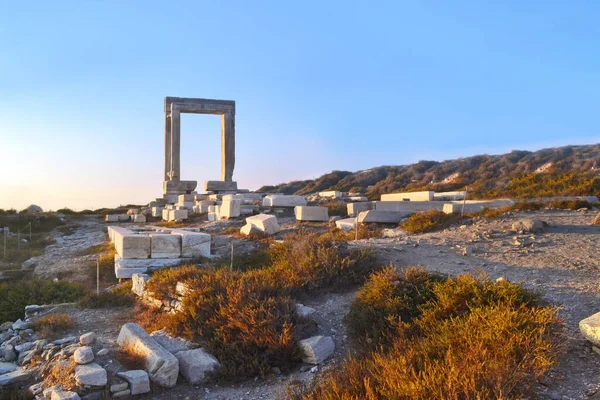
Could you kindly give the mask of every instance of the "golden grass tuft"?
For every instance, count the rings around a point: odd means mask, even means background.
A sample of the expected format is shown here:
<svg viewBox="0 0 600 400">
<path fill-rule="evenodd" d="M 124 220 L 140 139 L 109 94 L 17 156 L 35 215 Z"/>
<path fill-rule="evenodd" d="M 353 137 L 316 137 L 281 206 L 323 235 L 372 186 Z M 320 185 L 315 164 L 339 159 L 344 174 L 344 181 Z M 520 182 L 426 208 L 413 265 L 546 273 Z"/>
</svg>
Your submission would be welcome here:
<svg viewBox="0 0 600 400">
<path fill-rule="evenodd" d="M 443 229 L 454 223 L 458 222 L 460 220 L 460 216 L 456 214 L 447 214 L 441 211 L 435 210 L 429 210 L 429 211 L 412 214 L 408 219 L 401 224 L 401 228 L 412 234 L 425 233 Z"/>
<path fill-rule="evenodd" d="M 54 338 L 75 326 L 76 322 L 75 318 L 63 313 L 59 313 L 55 314 L 50 314 L 34 320 L 34 330 L 40 333 L 40 336 L 47 338 Z"/>
</svg>

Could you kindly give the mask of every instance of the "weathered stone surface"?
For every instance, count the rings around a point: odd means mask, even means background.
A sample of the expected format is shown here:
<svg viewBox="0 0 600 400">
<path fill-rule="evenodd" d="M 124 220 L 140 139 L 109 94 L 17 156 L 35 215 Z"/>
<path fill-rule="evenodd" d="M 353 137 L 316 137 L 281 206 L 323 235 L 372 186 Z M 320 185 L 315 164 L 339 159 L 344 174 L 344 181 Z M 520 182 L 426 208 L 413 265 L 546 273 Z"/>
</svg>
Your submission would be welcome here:
<svg viewBox="0 0 600 400">
<path fill-rule="evenodd" d="M 311 364 L 319 364 L 321 363 L 333 354 L 335 348 L 335 344 L 332 338 L 327 336 L 316 336 L 302 340 L 298 343 L 304 354 L 302 361 Z"/>
<path fill-rule="evenodd" d="M 432 201 L 376 201 L 373 202 L 375 210 L 382 211 L 405 211 L 414 212 L 434 210 L 442 211 L 445 204 L 447 204 L 446 202 Z"/>
<path fill-rule="evenodd" d="M 17 360 L 17 354 L 14 350 L 14 347 L 11 345 L 5 345 L 3 349 L 2 350 L 2 354 L 5 360 L 6 361 L 11 362 Z"/>
<path fill-rule="evenodd" d="M 0 325 L 0 332 L 2 332 L 7 331 L 7 330 L 12 328 L 13 322 L 9 321 L 8 321 L 1 324 Z"/>
<path fill-rule="evenodd" d="M 443 212 L 446 214 L 462 213 L 462 205 L 458 204 L 448 203 L 443 205 Z"/>
<path fill-rule="evenodd" d="M 18 368 L 16 364 L 8 362 L 0 362 L 0 375 L 4 374 L 17 370 L 17 368 Z"/>
<path fill-rule="evenodd" d="M 132 221 L 135 223 L 145 223 L 146 221 L 146 216 L 143 214 L 136 214 L 132 216 Z"/>
<path fill-rule="evenodd" d="M 170 232 L 173 235 L 177 235 L 181 236 L 181 257 L 197 258 L 198 257 L 210 257 L 210 242 L 211 238 L 208 233 L 198 232 L 194 232 L 176 229 Z"/>
<path fill-rule="evenodd" d="M 122 326 L 117 342 L 120 346 L 129 348 L 144 357 L 145 361 L 145 366 L 152 380 L 161 386 L 166 387 L 171 387 L 175 386 L 179 372 L 179 363 L 177 359 L 154 339 L 143 330 L 138 324 L 132 323 L 128 323 Z"/>
<path fill-rule="evenodd" d="M 118 222 L 119 220 L 119 216 L 115 214 L 111 215 L 107 214 L 105 217 L 105 222 Z"/>
<path fill-rule="evenodd" d="M 137 234 L 125 228 L 114 226 L 108 227 L 109 236 L 113 242 L 116 250 L 121 257 L 127 259 L 141 259 L 150 257 L 151 244 L 151 240 L 149 236 L 142 234 Z"/>
<path fill-rule="evenodd" d="M 285 207 L 306 206 L 307 202 L 305 198 L 301 196 L 293 195 L 269 195 L 263 198 L 263 207 Z"/>
<path fill-rule="evenodd" d="M 247 236 L 252 235 L 259 235 L 263 233 L 262 231 L 258 229 L 255 225 L 247 224 L 246 224 L 241 228 L 240 229 L 240 233 Z"/>
<path fill-rule="evenodd" d="M 108 349 L 102 349 L 97 352 L 97 356 L 103 356 L 108 355 L 109 351 Z"/>
<path fill-rule="evenodd" d="M 348 203 L 347 206 L 347 212 L 350 217 L 355 217 L 361 212 L 370 210 L 374 209 L 374 203 L 372 202 L 358 202 L 356 203 Z"/>
<path fill-rule="evenodd" d="M 142 260 L 140 259 L 122 259 L 117 255 L 115 258 L 115 274 L 117 278 L 131 279 L 134 273 L 143 274 L 148 271 L 152 271 L 174 266 L 187 261 L 191 261 L 191 258 L 151 259 Z"/>
<path fill-rule="evenodd" d="M 75 378 L 79 385 L 99 386 L 103 386 L 107 384 L 107 374 L 106 370 L 99 365 L 95 363 L 89 363 L 91 364 L 79 365 L 75 366 Z"/>
<path fill-rule="evenodd" d="M 521 219 L 512 224 L 512 231 L 521 231 L 526 232 L 535 233 L 543 231 L 544 225 L 540 219 L 536 218 Z"/>
<path fill-rule="evenodd" d="M 166 177 L 164 182 L 163 180 L 163 190 L 165 194 L 175 194 L 175 201 L 177 201 L 177 198 L 180 193 L 189 193 L 195 190 L 197 186 L 197 181 L 169 180 Z"/>
<path fill-rule="evenodd" d="M 79 343 L 84 346 L 90 345 L 91 344 L 96 340 L 96 336 L 94 332 L 88 332 L 86 333 L 81 335 L 79 339 Z"/>
<path fill-rule="evenodd" d="M 150 276 L 146 274 L 137 274 L 137 273 L 132 275 L 132 292 L 136 294 L 137 296 L 142 297 L 144 293 L 145 288 L 145 284 L 150 278 Z"/>
<path fill-rule="evenodd" d="M 155 206 L 157 207 L 152 207 L 152 211 L 151 213 L 152 217 L 157 217 L 162 218 L 162 214 L 164 209 L 164 207 Z"/>
<path fill-rule="evenodd" d="M 466 192 L 464 191 L 451 191 L 449 192 L 435 192 L 433 198 L 434 201 L 452 201 L 463 200 L 466 196 Z"/>
<path fill-rule="evenodd" d="M 342 219 L 335 221 L 336 227 L 344 231 L 349 231 L 355 229 L 356 225 L 356 218 L 345 218 L 347 219 Z"/>
<path fill-rule="evenodd" d="M 58 339 L 52 342 L 53 345 L 60 346 L 66 344 L 73 343 L 77 341 L 77 337 L 73 336 L 69 336 L 64 338 Z"/>
<path fill-rule="evenodd" d="M 321 197 L 330 198 L 336 199 L 334 198 L 340 198 L 342 197 L 342 193 L 339 191 L 325 191 L 324 192 L 320 192 L 317 194 Z"/>
<path fill-rule="evenodd" d="M 30 342 L 27 342 L 14 346 L 15 351 L 16 351 L 19 353 L 25 352 L 30 350 L 34 348 L 35 347 L 34 343 Z"/>
<path fill-rule="evenodd" d="M 164 211 L 163 209 L 162 219 L 166 221 L 182 221 L 188 219 L 188 210 L 186 209 L 165 209 Z"/>
<path fill-rule="evenodd" d="M 219 218 L 223 218 L 227 219 L 241 216 L 240 215 L 240 209 L 242 202 L 242 200 L 235 199 L 231 200 L 226 200 L 224 199 L 222 203 L 219 207 Z"/>
<path fill-rule="evenodd" d="M 131 216 L 124 214 L 120 214 L 122 215 L 118 215 L 118 221 L 121 222 L 126 222 L 131 220 Z"/>
<path fill-rule="evenodd" d="M 600 312 L 578 322 L 579 323 L 579 327 L 582 334 L 586 339 L 596 346 L 600 346 Z"/>
<path fill-rule="evenodd" d="M 158 258 L 177 258 L 181 257 L 181 235 L 166 234 L 154 233 L 150 233 L 151 243 L 151 258 L 155 259 Z"/>
<path fill-rule="evenodd" d="M 328 207 L 304 206 L 296 206 L 294 209 L 295 218 L 299 221 L 312 221 L 327 222 L 329 218 L 328 213 Z"/>
<path fill-rule="evenodd" d="M 204 187 L 206 191 L 210 192 L 231 191 L 237 191 L 237 182 L 233 181 L 206 181 Z"/>
<path fill-rule="evenodd" d="M 111 393 L 120 392 L 129 388 L 129 383 L 124 381 L 119 381 L 120 382 L 111 384 L 109 389 Z M 147 373 L 146 376 L 147 378 Z"/>
<path fill-rule="evenodd" d="M 272 235 L 280 231 L 280 228 L 276 217 L 272 215 L 262 214 L 246 218 L 246 226 L 250 225 L 257 229 L 260 232 L 267 235 Z M 254 228 L 248 227 L 246 230 L 249 232 Z"/>
<path fill-rule="evenodd" d="M 190 350 L 195 347 L 193 343 L 187 340 L 181 338 L 170 336 L 166 331 L 162 330 L 151 332 L 150 336 L 156 340 L 159 344 L 171 353 L 175 354 L 181 351 Z"/>
<path fill-rule="evenodd" d="M 215 205 L 215 201 L 209 200 L 200 200 L 202 201 L 197 201 L 195 206 L 194 207 L 194 212 L 199 213 L 205 213 L 209 212 L 208 207 L 209 209 L 209 206 Z"/>
<path fill-rule="evenodd" d="M 420 192 L 409 192 L 401 193 L 385 194 L 381 195 L 381 201 L 432 201 L 434 198 L 434 191 L 422 191 Z"/>
<path fill-rule="evenodd" d="M 112 394 L 112 398 L 116 398 L 127 397 L 131 395 L 131 391 L 128 389 L 118 392 L 116 392 Z"/>
<path fill-rule="evenodd" d="M 32 378 L 31 373 L 25 370 L 19 368 L 13 371 L 0 375 L 0 387 L 5 386 L 26 382 Z"/>
<path fill-rule="evenodd" d="M 17 320 L 17 321 L 12 324 L 12 329 L 16 331 L 19 330 L 24 330 L 32 328 L 33 325 L 32 322 L 23 321 L 20 319 Z"/>
<path fill-rule="evenodd" d="M 175 355 L 179 361 L 180 373 L 190 384 L 197 384 L 205 380 L 208 374 L 217 370 L 220 366 L 220 364 L 216 358 L 202 349 L 203 348 L 198 349 L 181 351 Z"/>
<path fill-rule="evenodd" d="M 120 372 L 116 375 L 124 379 L 129 383 L 129 387 L 132 395 L 142 394 L 150 392 L 150 385 L 149 376 L 147 372 L 142 370 L 130 370 L 132 371 Z"/>
<path fill-rule="evenodd" d="M 73 360 L 78 364 L 87 364 L 93 361 L 94 360 L 94 356 L 93 351 L 90 347 L 86 346 L 83 346 L 76 349 L 73 355 Z"/>
<path fill-rule="evenodd" d="M 413 213 L 408 211 L 388 211 L 370 210 L 361 212 L 358 216 L 358 223 L 398 223 Z"/>
<path fill-rule="evenodd" d="M 51 396 L 51 400 L 80 400 L 80 396 L 76 392 L 68 391 L 57 390 L 53 390 Z"/>
</svg>

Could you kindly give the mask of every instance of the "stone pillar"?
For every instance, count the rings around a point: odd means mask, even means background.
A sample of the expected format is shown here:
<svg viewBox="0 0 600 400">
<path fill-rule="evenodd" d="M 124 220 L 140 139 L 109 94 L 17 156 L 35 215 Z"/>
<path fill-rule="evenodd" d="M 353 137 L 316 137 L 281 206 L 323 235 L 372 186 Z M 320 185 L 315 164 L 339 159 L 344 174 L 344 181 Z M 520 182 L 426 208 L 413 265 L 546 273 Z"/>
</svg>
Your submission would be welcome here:
<svg viewBox="0 0 600 400">
<path fill-rule="evenodd" d="M 172 151 L 171 146 L 171 114 L 170 105 L 167 109 L 167 103 L 165 98 L 165 104 L 164 135 L 164 148 L 165 154 L 164 177 L 164 181 L 170 181 L 169 174 L 171 170 L 171 155 Z"/>
<path fill-rule="evenodd" d="M 170 156 L 171 160 L 170 173 L 169 180 L 176 181 L 180 181 L 180 114 L 179 110 L 175 104 L 171 104 L 171 151 Z"/>
<path fill-rule="evenodd" d="M 222 163 L 221 170 L 221 181 L 232 181 L 233 174 L 235 163 L 235 114 L 232 112 L 226 112 L 221 117 L 222 121 L 221 122 L 221 145 L 222 155 L 221 159 Z"/>
</svg>

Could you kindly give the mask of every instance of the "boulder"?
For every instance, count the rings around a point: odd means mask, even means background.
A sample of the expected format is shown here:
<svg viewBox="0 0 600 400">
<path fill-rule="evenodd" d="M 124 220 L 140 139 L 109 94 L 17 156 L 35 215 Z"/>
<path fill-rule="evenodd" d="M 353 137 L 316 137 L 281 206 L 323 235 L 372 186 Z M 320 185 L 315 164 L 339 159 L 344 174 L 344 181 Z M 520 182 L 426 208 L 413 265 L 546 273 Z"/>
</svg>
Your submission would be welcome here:
<svg viewBox="0 0 600 400">
<path fill-rule="evenodd" d="M 90 347 L 86 346 L 84 346 L 77 348 L 74 352 L 73 357 L 74 361 L 78 364 L 87 364 L 93 361 L 94 360 L 94 356 L 93 351 Z"/>
<path fill-rule="evenodd" d="M 180 373 L 189 383 L 194 385 L 204 381 L 208 376 L 208 374 L 216 370 L 220 367 L 220 364 L 216 358 L 202 349 L 202 348 L 198 349 L 181 351 L 175 355 L 179 361 Z"/>
<path fill-rule="evenodd" d="M 175 386 L 179 372 L 179 361 L 153 338 L 144 331 L 142 327 L 134 323 L 128 323 L 122 326 L 117 342 L 120 346 L 130 349 L 144 358 L 146 370 L 148 371 L 151 380 L 164 387 L 171 387 Z"/>
<path fill-rule="evenodd" d="M 544 222 L 537 218 L 528 218 L 526 219 L 522 219 L 513 223 L 512 228 L 513 231 L 520 231 L 534 233 L 541 232 L 544 227 Z"/>
<path fill-rule="evenodd" d="M 272 215 L 262 214 L 246 218 L 246 225 L 250 225 L 251 227 L 245 229 L 245 231 L 250 231 L 255 228 L 260 232 L 267 235 L 272 235 L 280 231 L 280 228 L 276 217 Z"/>
<path fill-rule="evenodd" d="M 299 345 L 304 353 L 302 360 L 304 362 L 317 365 L 321 363 L 333 354 L 335 348 L 335 344 L 332 338 L 327 336 L 315 336 L 310 338 L 299 341 Z"/>
<path fill-rule="evenodd" d="M 131 390 L 131 394 L 134 395 L 146 393 L 150 392 L 150 385 L 149 376 L 147 372 L 142 370 L 133 370 L 129 371 L 116 373 L 119 377 L 126 380 L 129 384 L 129 389 Z"/>
<path fill-rule="evenodd" d="M 80 336 L 79 341 L 80 344 L 84 346 L 92 344 L 96 339 L 96 337 L 95 333 L 91 332 L 89 332 Z"/>
<path fill-rule="evenodd" d="M 311 316 L 312 314 L 316 312 L 316 310 L 315 309 L 311 307 L 305 306 L 302 304 L 298 303 L 297 305 L 296 303 L 296 313 L 302 317 L 307 318 Z"/>
<path fill-rule="evenodd" d="M 75 379 L 79 385 L 100 386 L 105 386 L 107 383 L 107 374 L 106 370 L 99 365 L 95 363 L 89 363 L 91 364 L 79 365 L 75 366 Z"/>
</svg>

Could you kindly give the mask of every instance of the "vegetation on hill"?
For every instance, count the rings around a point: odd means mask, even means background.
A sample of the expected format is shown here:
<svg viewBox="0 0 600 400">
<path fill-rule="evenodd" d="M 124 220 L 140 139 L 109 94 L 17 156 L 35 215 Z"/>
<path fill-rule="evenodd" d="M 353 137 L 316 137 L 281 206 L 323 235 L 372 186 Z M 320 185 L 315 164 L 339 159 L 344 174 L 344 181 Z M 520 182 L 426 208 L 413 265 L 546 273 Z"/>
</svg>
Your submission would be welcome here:
<svg viewBox="0 0 600 400">
<path fill-rule="evenodd" d="M 341 365 L 327 371 L 308 387 L 290 386 L 288 398 L 295 399 L 492 399 L 521 398 L 530 394 L 530 387 L 554 362 L 557 349 L 557 335 L 560 325 L 556 310 L 541 303 L 538 295 L 507 281 L 498 282 L 466 275 L 455 278 L 447 278 L 414 268 L 400 273 L 393 266 L 372 275 L 366 285 L 360 290 L 347 318 L 352 339 L 363 345 L 359 353 L 352 356 Z"/>
<path fill-rule="evenodd" d="M 571 146 L 539 150 L 535 152 L 517 151 L 502 155 L 482 155 L 440 162 L 434 161 L 420 161 L 412 165 L 384 166 L 356 172 L 342 171 L 334 171 L 314 180 L 297 181 L 271 186 L 263 186 L 258 190 L 265 192 L 279 192 L 287 194 L 307 194 L 320 191 L 335 190 L 364 193 L 372 200 L 378 200 L 381 194 L 403 191 L 414 191 L 425 190 L 446 191 L 461 190 L 468 185 L 471 198 L 487 198 L 510 197 L 518 198 L 545 197 L 568 195 L 600 195 L 600 144 L 595 145 Z"/>
</svg>

